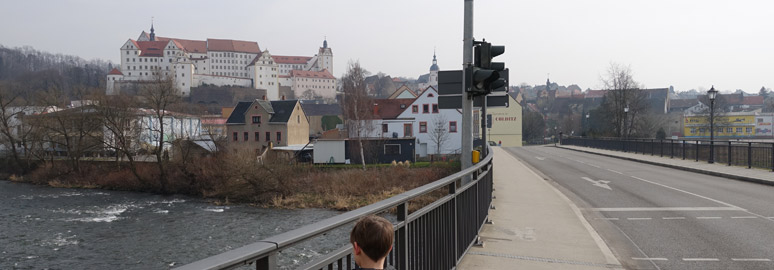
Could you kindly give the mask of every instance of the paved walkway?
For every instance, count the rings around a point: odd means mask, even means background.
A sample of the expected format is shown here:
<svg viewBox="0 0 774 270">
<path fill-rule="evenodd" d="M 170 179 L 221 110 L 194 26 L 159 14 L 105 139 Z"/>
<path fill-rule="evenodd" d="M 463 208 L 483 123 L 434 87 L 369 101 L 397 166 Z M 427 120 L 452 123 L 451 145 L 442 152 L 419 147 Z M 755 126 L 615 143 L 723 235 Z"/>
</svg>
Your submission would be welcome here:
<svg viewBox="0 0 774 270">
<path fill-rule="evenodd" d="M 728 166 L 727 164 L 719 163 L 710 164 L 705 161 L 685 160 L 681 158 L 660 157 L 658 154 L 654 156 L 634 153 L 599 149 L 579 146 L 561 145 L 556 147 L 578 151 L 596 154 L 656 165 L 700 173 L 722 177 L 733 179 L 760 183 L 770 185 L 774 185 L 774 173 L 768 170 L 735 166 Z"/>
<path fill-rule="evenodd" d="M 495 162 L 494 167 L 494 202 L 495 210 L 490 210 L 490 218 L 495 224 L 485 224 L 480 235 L 484 243 L 483 247 L 473 246 L 464 257 L 458 269 L 586 269 L 622 269 L 618 261 L 604 242 L 582 216 L 577 206 L 549 183 L 525 166 L 522 162 L 499 147 L 494 147 Z"/>
</svg>

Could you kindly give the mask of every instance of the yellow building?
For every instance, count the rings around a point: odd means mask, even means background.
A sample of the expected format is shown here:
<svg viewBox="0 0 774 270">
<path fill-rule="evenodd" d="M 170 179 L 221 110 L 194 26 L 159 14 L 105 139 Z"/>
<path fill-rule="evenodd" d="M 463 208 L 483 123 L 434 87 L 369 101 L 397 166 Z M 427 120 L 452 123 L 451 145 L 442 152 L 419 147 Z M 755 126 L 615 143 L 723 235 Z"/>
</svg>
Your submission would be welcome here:
<svg viewBox="0 0 774 270">
<path fill-rule="evenodd" d="M 502 146 L 522 146 L 522 106 L 509 94 L 509 107 L 488 108 L 486 113 L 492 115 L 492 128 L 487 130 L 487 136 L 486 141 L 492 141 L 496 143 L 502 142 Z"/>
<path fill-rule="evenodd" d="M 737 113 L 728 113 L 724 115 L 714 117 L 715 137 L 732 138 L 765 137 L 772 137 L 772 113 L 742 112 Z M 683 135 L 687 138 L 706 138 L 710 137 L 710 122 L 708 115 L 686 115 L 684 119 Z"/>
</svg>

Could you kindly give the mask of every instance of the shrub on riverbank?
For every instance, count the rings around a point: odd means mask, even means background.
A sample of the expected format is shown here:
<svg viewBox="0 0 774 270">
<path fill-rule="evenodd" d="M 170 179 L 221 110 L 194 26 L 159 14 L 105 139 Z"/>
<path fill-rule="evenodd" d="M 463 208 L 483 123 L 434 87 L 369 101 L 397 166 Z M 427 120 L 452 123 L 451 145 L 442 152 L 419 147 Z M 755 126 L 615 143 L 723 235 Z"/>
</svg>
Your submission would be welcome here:
<svg viewBox="0 0 774 270">
<path fill-rule="evenodd" d="M 459 170 L 459 163 L 436 163 L 413 168 L 387 166 L 383 167 L 371 167 L 365 170 L 346 168 L 319 168 L 309 164 L 296 164 L 281 158 L 273 158 L 260 165 L 250 154 L 229 153 L 213 156 L 193 158 L 185 162 L 173 161 L 167 167 L 168 183 L 164 191 L 158 181 L 158 168 L 152 163 L 136 163 L 137 178 L 125 164 L 105 161 L 85 161 L 78 172 L 74 171 L 63 161 L 49 161 L 28 174 L 15 179 L 19 181 L 59 187 L 96 188 L 172 194 L 186 194 L 215 200 L 219 203 L 247 203 L 267 207 L 290 208 L 325 208 L 341 210 L 350 210 L 376 202 L 444 177 Z"/>
</svg>

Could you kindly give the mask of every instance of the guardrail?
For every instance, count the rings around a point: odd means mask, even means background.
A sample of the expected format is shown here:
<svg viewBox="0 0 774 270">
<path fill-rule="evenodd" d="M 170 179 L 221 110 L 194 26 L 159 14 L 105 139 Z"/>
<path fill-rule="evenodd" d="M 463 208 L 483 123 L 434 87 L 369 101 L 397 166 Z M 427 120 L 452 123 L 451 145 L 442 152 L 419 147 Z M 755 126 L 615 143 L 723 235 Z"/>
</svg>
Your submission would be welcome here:
<svg viewBox="0 0 774 270">
<path fill-rule="evenodd" d="M 561 144 L 581 146 L 618 151 L 657 155 L 663 157 L 678 158 L 699 161 L 709 161 L 710 153 L 712 153 L 714 163 L 726 164 L 730 166 L 743 166 L 774 170 L 774 143 L 760 142 L 726 141 L 654 139 L 630 139 L 626 140 L 613 138 L 580 138 L 573 137 L 562 139 Z"/>
<path fill-rule="evenodd" d="M 478 240 L 478 233 L 487 219 L 492 200 L 493 183 L 492 166 L 492 155 L 490 154 L 480 162 L 469 168 L 426 185 L 411 190 L 376 203 L 290 231 L 223 253 L 176 268 L 177 270 L 230 269 L 255 264 L 255 270 L 278 269 L 277 260 L 278 252 L 320 235 L 351 224 L 363 216 L 382 213 L 396 208 L 397 220 L 394 245 L 385 263 L 399 270 L 410 269 L 454 269 L 468 249 Z M 351 245 L 347 245 L 305 265 L 300 269 L 355 269 Z M 409 201 L 442 189 L 445 195 L 420 209 L 409 214 L 408 209 Z"/>
</svg>

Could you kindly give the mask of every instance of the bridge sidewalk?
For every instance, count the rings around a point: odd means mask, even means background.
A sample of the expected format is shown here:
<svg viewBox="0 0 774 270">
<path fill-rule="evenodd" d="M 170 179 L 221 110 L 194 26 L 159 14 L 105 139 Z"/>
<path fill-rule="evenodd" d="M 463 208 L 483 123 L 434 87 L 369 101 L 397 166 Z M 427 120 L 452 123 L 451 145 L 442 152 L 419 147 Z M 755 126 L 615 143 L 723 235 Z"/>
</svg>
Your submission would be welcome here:
<svg viewBox="0 0 774 270">
<path fill-rule="evenodd" d="M 494 147 L 494 197 L 493 204 L 496 209 L 490 211 L 490 218 L 495 224 L 485 224 L 480 234 L 484 247 L 475 246 L 470 249 L 461 262 L 457 269 L 607 269 L 623 269 L 607 246 L 581 215 L 577 207 L 564 195 L 527 167 L 522 162 L 499 147 Z"/>
<path fill-rule="evenodd" d="M 683 160 L 680 158 L 661 157 L 660 155 L 650 155 L 599 149 L 586 147 L 566 145 L 560 145 L 556 147 L 611 157 L 612 157 L 661 166 L 669 167 L 682 170 L 739 180 L 760 183 L 770 185 L 774 185 L 774 173 L 768 170 L 735 166 L 728 166 L 727 164 L 719 163 L 710 164 L 705 161 Z"/>
</svg>

